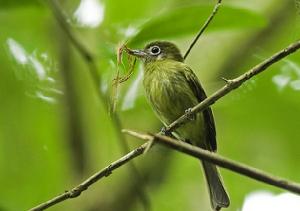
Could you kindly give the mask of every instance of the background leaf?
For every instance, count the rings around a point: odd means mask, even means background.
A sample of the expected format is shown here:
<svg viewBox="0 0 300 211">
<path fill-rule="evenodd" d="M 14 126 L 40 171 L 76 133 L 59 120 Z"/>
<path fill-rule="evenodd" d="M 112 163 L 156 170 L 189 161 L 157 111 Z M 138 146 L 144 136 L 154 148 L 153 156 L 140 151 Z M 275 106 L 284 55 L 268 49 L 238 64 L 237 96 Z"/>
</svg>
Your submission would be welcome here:
<svg viewBox="0 0 300 211">
<path fill-rule="evenodd" d="M 156 39 L 165 39 L 183 36 L 195 33 L 199 30 L 212 10 L 212 6 L 202 5 L 195 5 L 191 6 L 177 9 L 166 12 L 155 17 L 150 20 L 142 26 L 140 31 L 131 39 L 131 44 L 136 44 L 138 43 Z M 240 29 L 248 29 L 259 28 L 265 26 L 266 21 L 260 14 L 244 9 L 227 6 L 223 6 L 219 9 L 221 11 L 213 21 L 207 31 L 227 30 Z M 235 18 L 238 17 L 238 20 Z"/>
</svg>

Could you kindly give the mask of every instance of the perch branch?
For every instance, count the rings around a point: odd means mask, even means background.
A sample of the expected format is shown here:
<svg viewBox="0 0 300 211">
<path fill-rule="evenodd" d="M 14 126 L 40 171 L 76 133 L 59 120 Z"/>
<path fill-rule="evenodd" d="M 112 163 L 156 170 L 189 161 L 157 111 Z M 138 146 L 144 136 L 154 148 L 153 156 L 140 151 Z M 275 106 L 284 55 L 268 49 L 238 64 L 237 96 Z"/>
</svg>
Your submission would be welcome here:
<svg viewBox="0 0 300 211">
<path fill-rule="evenodd" d="M 165 136 L 157 134 L 156 135 L 144 134 L 129 130 L 124 130 L 122 131 L 130 135 L 146 141 L 153 141 L 178 151 L 186 154 L 215 164 L 223 168 L 228 169 L 239 174 L 243 175 L 258 181 L 290 191 L 295 193 L 300 194 L 300 184 L 278 177 L 274 176 L 270 174 L 255 168 L 246 165 L 227 158 L 216 154 L 212 152 L 196 147 L 184 142 Z"/>
</svg>

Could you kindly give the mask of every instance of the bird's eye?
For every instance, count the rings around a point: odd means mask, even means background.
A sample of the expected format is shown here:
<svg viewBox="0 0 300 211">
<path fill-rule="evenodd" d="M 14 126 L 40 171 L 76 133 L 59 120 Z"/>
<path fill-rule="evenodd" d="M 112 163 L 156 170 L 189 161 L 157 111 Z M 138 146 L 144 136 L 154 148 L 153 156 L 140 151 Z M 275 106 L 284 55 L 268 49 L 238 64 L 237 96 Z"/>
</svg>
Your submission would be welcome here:
<svg viewBox="0 0 300 211">
<path fill-rule="evenodd" d="M 158 46 L 154 46 L 150 48 L 150 51 L 152 55 L 156 55 L 160 54 L 161 50 Z"/>
</svg>

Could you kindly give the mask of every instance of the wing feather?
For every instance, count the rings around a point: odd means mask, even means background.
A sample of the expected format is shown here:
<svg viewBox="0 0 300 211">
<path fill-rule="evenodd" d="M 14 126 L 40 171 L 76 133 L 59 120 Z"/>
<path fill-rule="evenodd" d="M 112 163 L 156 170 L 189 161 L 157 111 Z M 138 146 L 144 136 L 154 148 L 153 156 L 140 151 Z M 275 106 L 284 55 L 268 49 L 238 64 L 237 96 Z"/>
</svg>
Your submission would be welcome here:
<svg viewBox="0 0 300 211">
<path fill-rule="evenodd" d="M 210 107 L 203 111 L 203 115 L 205 123 L 207 133 L 206 135 L 207 141 L 211 149 L 209 150 L 214 151 L 218 150 L 217 149 L 216 134 L 215 124 L 212 111 Z M 191 69 L 186 65 L 185 64 L 185 69 L 182 73 L 185 77 L 191 89 L 197 98 L 199 103 L 205 99 L 206 98 L 207 98 L 206 94 L 199 81 L 197 77 Z"/>
</svg>

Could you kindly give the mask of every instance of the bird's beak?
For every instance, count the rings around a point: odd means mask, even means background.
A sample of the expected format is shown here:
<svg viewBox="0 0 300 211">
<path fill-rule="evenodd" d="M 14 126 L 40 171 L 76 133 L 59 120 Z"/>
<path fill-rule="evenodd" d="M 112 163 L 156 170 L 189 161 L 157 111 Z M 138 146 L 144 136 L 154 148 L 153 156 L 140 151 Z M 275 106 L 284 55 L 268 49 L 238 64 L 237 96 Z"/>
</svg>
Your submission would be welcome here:
<svg viewBox="0 0 300 211">
<path fill-rule="evenodd" d="M 143 51 L 145 50 L 136 50 L 127 48 L 126 50 L 128 53 L 128 54 L 141 58 L 145 57 L 147 54 Z"/>
</svg>

